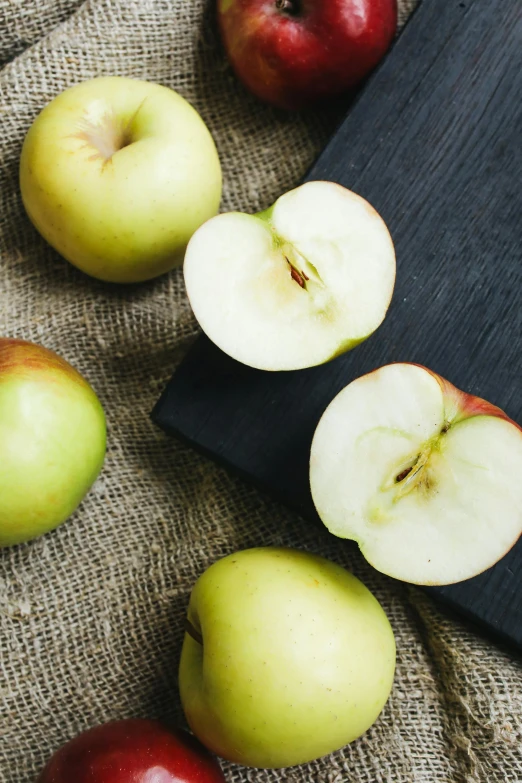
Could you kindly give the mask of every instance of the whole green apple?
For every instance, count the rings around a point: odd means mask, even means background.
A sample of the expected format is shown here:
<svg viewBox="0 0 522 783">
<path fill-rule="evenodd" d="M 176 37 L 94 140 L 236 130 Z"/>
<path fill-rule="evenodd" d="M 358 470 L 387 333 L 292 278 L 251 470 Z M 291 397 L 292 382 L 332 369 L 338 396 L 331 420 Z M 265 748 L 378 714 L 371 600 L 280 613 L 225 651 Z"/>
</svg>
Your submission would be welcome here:
<svg viewBox="0 0 522 783">
<path fill-rule="evenodd" d="M 20 167 L 20 182 L 23 201 L 29 217 L 42 236 L 70 262 L 92 276 L 107 281 L 126 283 L 142 281 L 162 274 L 181 262 L 187 242 L 198 227 L 217 212 L 221 195 L 221 169 L 215 145 L 204 122 L 192 106 L 173 90 L 150 82 L 118 77 L 102 77 L 78 84 L 59 95 L 40 113 L 29 130 L 23 146 Z"/>
<path fill-rule="evenodd" d="M 105 416 L 101 405 L 93 389 L 75 369 L 52 351 L 24 341 L 0 337 L 0 546 L 12 545 L 37 537 L 62 523 L 77 507 L 98 475 L 104 460 L 106 440 Z"/>
<path fill-rule="evenodd" d="M 274 768 L 301 764 L 332 752 L 358 737 L 374 723 L 390 694 L 395 666 L 395 645 L 392 629 L 378 601 L 359 580 L 341 567 L 318 556 L 283 548 L 258 548 L 239 552 L 214 563 L 198 580 L 191 595 L 179 673 L 180 694 L 185 714 L 194 733 L 206 746 L 224 758 L 248 766 Z"/>
</svg>

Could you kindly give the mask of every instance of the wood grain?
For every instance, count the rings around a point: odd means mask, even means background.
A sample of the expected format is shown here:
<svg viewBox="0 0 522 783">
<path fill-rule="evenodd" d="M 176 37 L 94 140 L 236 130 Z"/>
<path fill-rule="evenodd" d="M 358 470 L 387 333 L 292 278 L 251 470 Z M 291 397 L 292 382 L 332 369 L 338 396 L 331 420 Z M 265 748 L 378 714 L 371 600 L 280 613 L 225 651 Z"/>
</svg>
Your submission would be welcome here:
<svg viewBox="0 0 522 783">
<path fill-rule="evenodd" d="M 266 373 L 242 366 L 223 354 L 204 336 L 199 339 L 176 373 L 152 414 L 157 423 L 271 492 L 311 520 L 317 521 L 308 486 L 308 455 L 313 432 L 321 414 L 336 393 L 354 378 L 391 361 L 411 361 L 426 365 L 465 390 L 494 402 L 522 423 L 522 261 L 521 257 L 522 93 L 522 9 L 518 0 L 425 0 L 384 62 L 375 74 L 306 178 L 335 180 L 363 195 L 380 211 L 391 230 L 397 249 L 398 275 L 393 302 L 383 326 L 365 344 L 323 367 L 291 373 Z M 498 565 L 477 578 L 431 592 L 497 635 L 522 648 L 522 540 Z"/>
</svg>

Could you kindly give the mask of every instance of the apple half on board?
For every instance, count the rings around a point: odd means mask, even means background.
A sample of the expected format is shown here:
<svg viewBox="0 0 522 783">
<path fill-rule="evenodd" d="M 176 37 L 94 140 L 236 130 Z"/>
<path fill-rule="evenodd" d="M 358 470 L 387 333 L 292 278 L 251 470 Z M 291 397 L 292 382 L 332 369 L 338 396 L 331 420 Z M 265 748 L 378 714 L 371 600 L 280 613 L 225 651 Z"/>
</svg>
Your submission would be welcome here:
<svg viewBox="0 0 522 783">
<path fill-rule="evenodd" d="M 184 261 L 184 273 L 188 296 L 197 320 L 210 339 L 226 353 L 242 363 L 264 370 L 295 370 L 321 364 L 354 347 L 370 336 L 383 321 L 391 299 L 395 278 L 395 252 L 389 232 L 382 218 L 365 199 L 339 185 L 323 180 L 305 184 L 281 196 L 271 208 L 254 216 L 232 211 L 210 219 L 198 229 L 189 242 Z"/>
<path fill-rule="evenodd" d="M 448 584 L 471 578 L 492 566 L 510 550 L 522 533 L 522 429 L 501 410 L 486 401 L 463 392 L 433 372 L 419 365 L 400 363 L 387 365 L 353 381 L 336 396 L 324 413 L 316 429 L 311 447 L 310 480 L 314 504 L 325 526 L 337 536 L 355 540 L 369 563 L 385 574 L 412 583 L 430 585 Z"/>
</svg>

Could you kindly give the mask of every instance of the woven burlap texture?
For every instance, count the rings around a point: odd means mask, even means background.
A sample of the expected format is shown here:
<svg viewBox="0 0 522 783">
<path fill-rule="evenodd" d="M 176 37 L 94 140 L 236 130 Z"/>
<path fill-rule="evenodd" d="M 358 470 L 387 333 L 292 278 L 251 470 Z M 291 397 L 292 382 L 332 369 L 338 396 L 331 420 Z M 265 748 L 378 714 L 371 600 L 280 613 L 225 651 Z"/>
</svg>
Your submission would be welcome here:
<svg viewBox="0 0 522 783">
<path fill-rule="evenodd" d="M 19 154 L 27 128 L 43 105 L 64 88 L 92 76 L 114 74 L 150 79 L 177 89 L 201 112 L 217 143 L 224 171 L 223 209 L 254 210 L 268 206 L 280 193 L 298 182 L 340 117 L 324 112 L 292 117 L 263 106 L 245 92 L 232 75 L 217 36 L 213 9 L 201 0 L 0 0 L 0 123 L 0 334 L 27 338 L 56 350 L 85 374 L 99 394 L 108 415 L 109 443 L 105 470 L 78 512 L 62 527 L 36 541 L 0 552 L 0 783 L 32 783 L 46 759 L 63 741 L 95 723 L 128 716 L 151 716 L 174 722 L 183 720 L 176 683 L 184 613 L 192 585 L 200 573 L 216 559 L 237 549 L 260 545 L 287 545 L 317 552 L 353 570 L 378 595 L 394 627 L 398 649 L 397 673 L 393 693 L 379 721 L 363 738 L 330 757 L 304 767 L 278 771 L 250 770 L 223 764 L 229 782 L 320 781 L 331 783 L 474 783 L 480 781 L 522 781 L 522 686 L 519 662 L 437 609 L 423 593 L 390 581 L 367 566 L 355 549 L 309 525 L 153 427 L 148 415 L 167 379 L 197 332 L 179 269 L 156 281 L 133 287 L 113 287 L 91 280 L 67 264 L 38 237 L 23 212 L 17 182 Z M 401 4 L 401 22 L 416 4 L 411 0 Z"/>
</svg>

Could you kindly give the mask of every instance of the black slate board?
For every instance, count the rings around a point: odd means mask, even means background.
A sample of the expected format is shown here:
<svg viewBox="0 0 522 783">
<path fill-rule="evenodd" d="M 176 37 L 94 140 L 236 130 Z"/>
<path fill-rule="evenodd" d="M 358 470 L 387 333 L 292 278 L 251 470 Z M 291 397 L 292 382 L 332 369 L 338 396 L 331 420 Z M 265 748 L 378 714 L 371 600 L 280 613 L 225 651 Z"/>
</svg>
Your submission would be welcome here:
<svg viewBox="0 0 522 783">
<path fill-rule="evenodd" d="M 392 306 L 382 327 L 366 343 L 325 366 L 291 373 L 265 373 L 237 364 L 202 335 L 182 363 L 153 412 L 153 419 L 168 432 L 180 436 L 289 504 L 310 520 L 317 520 L 308 488 L 308 454 L 313 431 L 324 409 L 339 390 L 356 377 L 392 360 L 425 364 L 463 389 L 492 401 L 522 423 L 522 323 L 520 302 L 522 289 L 522 7 L 519 0 L 425 0 L 380 68 L 373 76 L 306 179 L 334 179 L 366 197 L 384 217 L 395 241 L 398 263 L 397 283 Z M 436 595 L 504 640 L 522 648 L 522 541 L 496 566 L 475 579 L 431 591 Z"/>
</svg>

